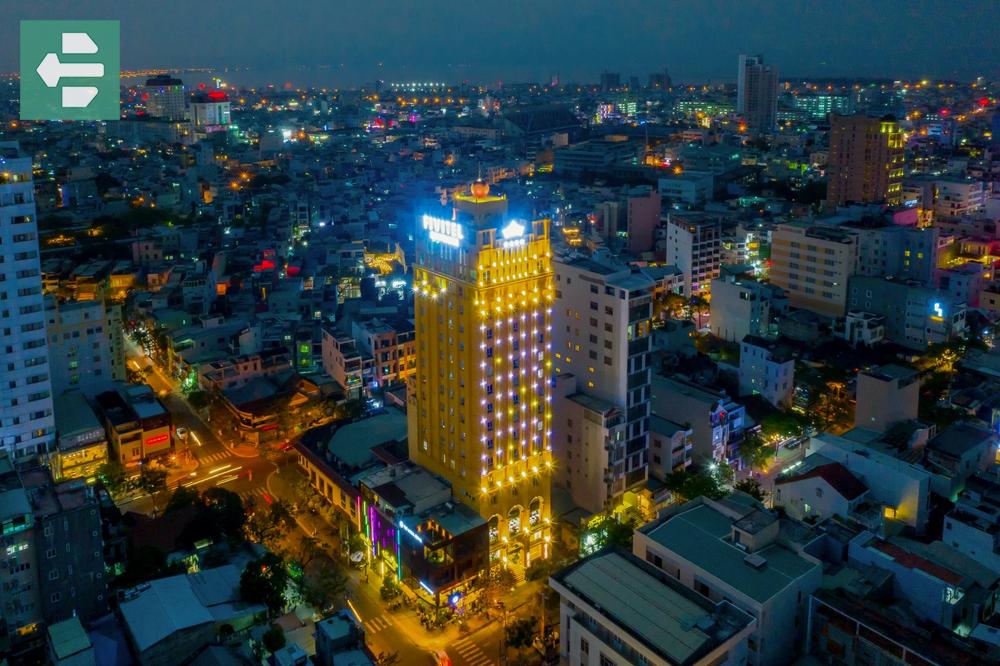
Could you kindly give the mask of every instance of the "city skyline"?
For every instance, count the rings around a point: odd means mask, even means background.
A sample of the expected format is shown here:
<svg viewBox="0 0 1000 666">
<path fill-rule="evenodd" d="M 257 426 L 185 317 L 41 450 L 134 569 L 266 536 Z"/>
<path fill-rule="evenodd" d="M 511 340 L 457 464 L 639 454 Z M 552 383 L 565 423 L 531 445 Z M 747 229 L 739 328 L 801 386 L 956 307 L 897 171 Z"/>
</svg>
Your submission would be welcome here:
<svg viewBox="0 0 1000 666">
<path fill-rule="evenodd" d="M 369 3 L 357 8 L 302 4 L 295 11 L 275 16 L 261 0 L 248 0 L 237 8 L 181 2 L 168 6 L 119 5 L 105 0 L 75 3 L 59 1 L 20 4 L 8 10 L 13 20 L 0 25 L 0 72 L 17 69 L 17 21 L 44 18 L 117 18 L 122 24 L 122 61 L 125 68 L 251 67 L 246 85 L 288 81 L 295 85 L 347 86 L 372 80 L 545 81 L 558 74 L 563 81 L 590 82 L 606 69 L 644 78 L 650 72 L 668 68 L 676 81 L 734 81 L 737 55 L 762 52 L 787 77 L 973 78 L 996 73 L 982 64 L 998 60 L 1000 45 L 990 38 L 990 9 L 935 6 L 927 2 L 910 3 L 903 9 L 894 3 L 843 2 L 834 7 L 777 7 L 754 2 L 731 8 L 725 3 L 653 6 L 636 1 L 608 8 L 598 3 L 549 3 L 545 7 L 509 6 L 502 12 L 484 6 L 464 8 L 446 0 L 411 8 Z M 932 29 L 939 37 L 932 41 L 919 38 Z M 480 40 L 482 30 L 493 36 L 493 40 Z M 266 12 L 268 31 L 259 20 Z"/>
<path fill-rule="evenodd" d="M 5 664 L 225 664 L 396 666 L 778 666 L 799 663 L 1000 665 L 1000 46 L 992 39 L 993 11 L 916 3 L 599 2 L 366 4 L 273 3 L 171 3 L 7 2 L 0 37 L 0 660 Z"/>
</svg>

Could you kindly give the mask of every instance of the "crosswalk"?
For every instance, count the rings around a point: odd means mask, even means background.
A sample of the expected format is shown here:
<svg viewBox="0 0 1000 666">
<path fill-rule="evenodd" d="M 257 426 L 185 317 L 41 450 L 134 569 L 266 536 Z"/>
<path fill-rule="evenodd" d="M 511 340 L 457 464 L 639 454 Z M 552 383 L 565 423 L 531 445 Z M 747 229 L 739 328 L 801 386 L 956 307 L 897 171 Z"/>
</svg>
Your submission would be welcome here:
<svg viewBox="0 0 1000 666">
<path fill-rule="evenodd" d="M 386 629 L 394 624 L 393 620 L 389 617 L 383 615 L 381 616 L 374 617 L 363 623 L 367 634 L 371 635 L 377 633 Z"/>
<path fill-rule="evenodd" d="M 238 493 L 241 499 L 245 502 L 250 499 L 256 497 L 263 497 L 267 494 L 266 489 L 262 486 L 258 486 L 258 487 Z"/>
<path fill-rule="evenodd" d="M 198 459 L 201 465 L 209 464 L 232 458 L 234 456 L 228 451 L 218 451 L 218 452 L 205 456 L 199 456 Z"/>
<path fill-rule="evenodd" d="M 493 666 L 496 662 L 485 654 L 481 648 L 469 638 L 464 638 L 453 643 L 449 649 L 454 651 L 460 656 L 462 661 L 470 666 Z"/>
</svg>

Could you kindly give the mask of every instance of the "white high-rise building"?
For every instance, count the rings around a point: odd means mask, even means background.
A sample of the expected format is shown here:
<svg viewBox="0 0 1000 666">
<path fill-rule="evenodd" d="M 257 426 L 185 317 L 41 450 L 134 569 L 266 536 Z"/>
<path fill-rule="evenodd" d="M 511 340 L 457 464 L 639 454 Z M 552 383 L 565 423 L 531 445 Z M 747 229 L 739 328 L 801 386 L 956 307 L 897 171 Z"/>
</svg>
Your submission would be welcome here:
<svg viewBox="0 0 1000 666">
<path fill-rule="evenodd" d="M 54 442 L 55 428 L 47 346 L 35 209 L 31 158 L 22 155 L 16 142 L 0 142 L 0 374 L 0 445 L 17 458 L 48 450 Z"/>
<path fill-rule="evenodd" d="M 719 277 L 721 261 L 721 218 L 713 214 L 697 211 L 670 211 L 666 231 L 666 264 L 677 267 L 684 275 L 686 296 L 704 295 L 709 292 L 712 280 Z"/>
<path fill-rule="evenodd" d="M 650 364 L 651 321 L 654 280 L 643 271 L 618 264 L 605 257 L 563 259 L 554 262 L 556 294 L 553 321 L 553 365 L 557 375 L 574 374 L 576 384 L 572 391 L 557 396 L 553 426 L 553 452 L 561 463 L 556 472 L 556 481 L 568 488 L 576 504 L 594 513 L 613 507 L 627 491 L 645 486 L 648 475 L 648 437 L 651 393 Z"/>
</svg>

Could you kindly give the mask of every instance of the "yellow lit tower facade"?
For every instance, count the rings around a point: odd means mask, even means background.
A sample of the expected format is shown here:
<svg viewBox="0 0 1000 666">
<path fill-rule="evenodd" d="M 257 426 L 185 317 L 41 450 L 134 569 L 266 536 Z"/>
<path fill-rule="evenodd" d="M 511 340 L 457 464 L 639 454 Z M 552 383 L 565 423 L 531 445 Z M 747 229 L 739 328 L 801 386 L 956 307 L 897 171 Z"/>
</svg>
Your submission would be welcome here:
<svg viewBox="0 0 1000 666">
<path fill-rule="evenodd" d="M 554 292 L 548 220 L 524 221 L 508 217 L 506 197 L 491 194 L 487 183 L 475 182 L 467 194 L 455 194 L 450 216 L 423 215 L 417 222 L 414 276 L 417 358 L 415 389 L 411 399 L 409 448 L 411 459 L 451 481 L 455 498 L 478 510 L 489 526 L 490 565 L 505 565 L 517 572 L 550 552 L 551 422 L 551 317 Z"/>
</svg>

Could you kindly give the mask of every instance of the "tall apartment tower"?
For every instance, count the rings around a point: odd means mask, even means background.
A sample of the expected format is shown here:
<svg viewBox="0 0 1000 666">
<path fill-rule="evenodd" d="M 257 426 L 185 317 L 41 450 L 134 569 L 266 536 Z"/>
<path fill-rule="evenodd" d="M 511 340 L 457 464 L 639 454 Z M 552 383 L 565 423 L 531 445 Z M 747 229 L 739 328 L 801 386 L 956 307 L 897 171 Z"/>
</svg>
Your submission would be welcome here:
<svg viewBox="0 0 1000 666">
<path fill-rule="evenodd" d="M 21 154 L 15 142 L 0 142 L 0 374 L 0 445 L 14 457 L 24 457 L 47 451 L 54 442 L 55 428 L 47 346 L 34 198 L 31 158 Z"/>
<path fill-rule="evenodd" d="M 121 337 L 120 305 L 106 305 L 103 300 L 61 301 L 51 293 L 45 297 L 52 390 L 57 396 L 68 390 L 80 390 L 89 398 L 112 389 L 115 381 L 125 381 L 124 352 Z"/>
<path fill-rule="evenodd" d="M 704 295 L 710 288 L 712 280 L 720 276 L 722 219 L 715 214 L 698 211 L 670 211 L 666 232 L 666 263 L 675 266 L 684 274 L 686 296 Z"/>
<path fill-rule="evenodd" d="M 774 127 L 776 119 L 778 88 L 778 73 L 776 68 L 770 65 L 765 65 L 761 55 L 739 55 L 737 98 L 737 114 L 744 119 L 749 127 L 757 133 L 771 131 Z"/>
<path fill-rule="evenodd" d="M 187 113 L 186 104 L 186 94 L 182 80 L 166 75 L 158 75 L 147 80 L 144 87 L 143 95 L 145 102 L 148 117 L 166 120 L 180 121 L 185 119 Z"/>
<path fill-rule="evenodd" d="M 650 353 L 653 279 L 640 270 L 606 260 L 575 258 L 555 261 L 556 292 L 553 340 L 553 362 L 558 374 L 571 373 L 576 377 L 576 392 L 565 398 L 592 406 L 594 398 L 616 410 L 615 428 L 608 428 L 607 434 L 599 438 L 591 437 L 592 426 L 585 418 L 574 418 L 560 394 L 556 398 L 554 450 L 558 461 L 557 481 L 567 486 L 576 504 L 594 513 L 613 508 L 627 491 L 645 485 L 647 480 L 651 384 Z M 589 474 L 588 467 L 595 468 L 596 474 Z"/>
<path fill-rule="evenodd" d="M 842 115 L 832 114 L 829 151 L 827 203 L 834 208 L 849 202 L 901 204 L 904 160 L 904 139 L 898 123 L 891 115 L 880 118 L 864 115 Z"/>
<path fill-rule="evenodd" d="M 489 524 L 490 565 L 506 565 L 516 574 L 535 560 L 547 557 L 550 549 L 551 421 L 551 317 L 554 292 L 548 220 L 524 221 L 507 216 L 507 198 L 490 193 L 488 184 L 476 181 L 468 194 L 456 194 L 450 216 L 423 215 L 418 224 L 414 275 L 417 370 L 410 412 L 410 459 L 451 481 L 454 497 L 476 509 Z"/>
</svg>

